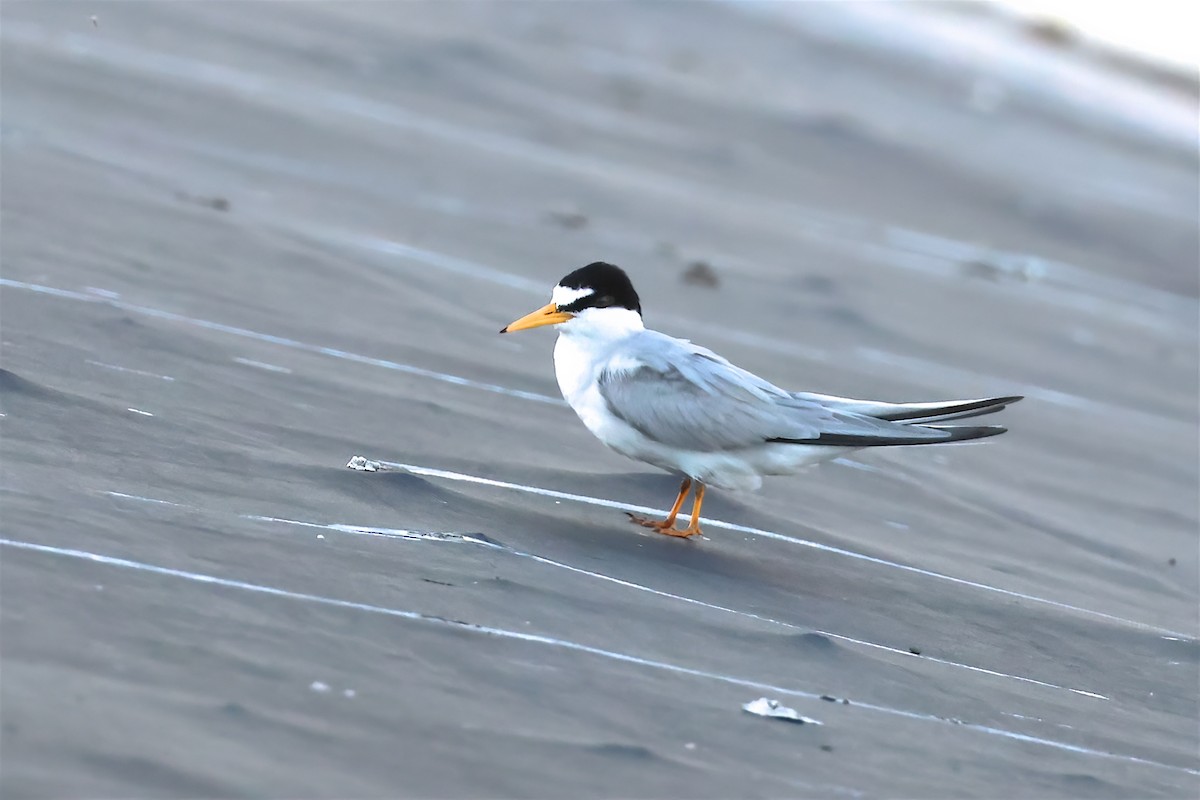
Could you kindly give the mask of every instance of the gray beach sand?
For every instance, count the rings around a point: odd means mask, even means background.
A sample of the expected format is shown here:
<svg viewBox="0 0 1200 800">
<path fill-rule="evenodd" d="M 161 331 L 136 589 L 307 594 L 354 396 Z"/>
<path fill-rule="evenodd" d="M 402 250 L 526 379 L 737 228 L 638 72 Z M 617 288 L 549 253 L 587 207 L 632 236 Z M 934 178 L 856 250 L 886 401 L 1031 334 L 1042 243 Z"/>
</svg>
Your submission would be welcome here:
<svg viewBox="0 0 1200 800">
<path fill-rule="evenodd" d="M 1196 151 L 1134 117 L 1070 106 L 1064 87 L 916 52 L 824 4 L 790 10 L 697 3 L 4 3 L 0 11 L 2 236 L 0 790 L 6 798 L 125 797 L 1194 797 L 1200 789 L 1198 720 L 1197 177 Z M 1011 432 L 978 445 L 877 451 L 769 483 L 756 495 L 709 494 L 703 540 L 673 541 L 628 524 L 624 507 L 669 505 L 676 480 L 603 449 L 558 397 L 547 332 L 498 337 L 499 327 L 543 303 L 560 276 L 598 258 L 626 266 L 641 293 L 648 325 L 698 342 L 787 388 L 905 401 L 1024 393 L 1029 399 L 994 418 Z M 824 724 L 793 725 L 744 713 L 741 705 L 766 695 Z M 344 467 L 357 454 L 411 468 L 361 473 Z"/>
</svg>

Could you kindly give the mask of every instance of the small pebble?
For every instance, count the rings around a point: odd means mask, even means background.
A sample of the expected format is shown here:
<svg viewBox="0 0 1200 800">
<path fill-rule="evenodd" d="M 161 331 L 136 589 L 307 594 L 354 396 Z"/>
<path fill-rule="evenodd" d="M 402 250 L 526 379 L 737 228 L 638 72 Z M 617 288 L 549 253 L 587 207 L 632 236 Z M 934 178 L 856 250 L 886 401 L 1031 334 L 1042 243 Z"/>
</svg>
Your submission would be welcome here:
<svg viewBox="0 0 1200 800">
<path fill-rule="evenodd" d="M 580 212 L 576 211 L 559 210 L 561 211 L 555 211 L 547 212 L 546 217 L 547 220 L 569 230 L 574 230 L 586 227 L 589 222 L 588 216 Z"/>
<path fill-rule="evenodd" d="M 831 745 L 825 744 L 820 746 L 820 750 L 827 752 L 832 752 L 833 751 L 833 747 Z"/>
<path fill-rule="evenodd" d="M 1176 566 L 1177 562 L 1177 558 L 1172 557 L 1168 559 L 1168 564 L 1171 566 Z"/>
<path fill-rule="evenodd" d="M 322 534 L 317 534 L 316 537 L 317 539 L 321 539 L 321 540 L 325 539 L 325 536 Z"/>
<path fill-rule="evenodd" d="M 328 692 L 330 688 L 328 684 L 320 681 L 313 681 L 310 686 L 310 690 L 320 693 Z"/>
<path fill-rule="evenodd" d="M 911 647 L 908 649 L 911 654 L 916 655 L 921 655 L 921 650 L 915 647 Z"/>
<path fill-rule="evenodd" d="M 698 260 L 690 263 L 682 275 L 682 279 L 687 284 L 712 288 L 718 286 L 719 279 L 713 267 L 706 261 Z"/>
<path fill-rule="evenodd" d="M 192 203 L 218 211 L 225 212 L 230 209 L 230 203 L 228 199 L 218 196 L 204 196 L 194 195 L 184 192 L 175 192 L 175 198 L 181 201 Z"/>
</svg>

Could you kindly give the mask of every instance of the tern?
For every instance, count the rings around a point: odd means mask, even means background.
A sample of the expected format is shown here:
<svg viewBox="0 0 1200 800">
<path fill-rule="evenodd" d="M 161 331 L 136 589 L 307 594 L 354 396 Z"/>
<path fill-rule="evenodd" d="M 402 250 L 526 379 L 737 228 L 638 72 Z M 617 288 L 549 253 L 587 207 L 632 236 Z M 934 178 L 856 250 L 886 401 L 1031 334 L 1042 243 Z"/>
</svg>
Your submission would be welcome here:
<svg viewBox="0 0 1200 800">
<path fill-rule="evenodd" d="M 551 302 L 501 329 L 506 333 L 554 325 L 559 333 L 554 352 L 555 373 L 562 394 L 592 434 L 615 452 L 682 476 L 681 488 L 665 520 L 652 520 L 629 513 L 634 522 L 666 535 L 686 538 L 700 534 L 700 513 L 707 485 L 736 492 L 760 489 L 763 476 L 794 474 L 805 466 L 871 447 L 959 442 L 1005 433 L 1001 426 L 945 426 L 940 423 L 996 412 L 1023 398 L 1015 396 L 937 402 L 891 403 L 784 390 L 707 349 L 644 327 L 640 299 L 625 271 L 615 265 L 597 261 L 568 274 L 552 289 Z M 689 526 L 680 530 L 675 521 L 692 486 L 696 485 Z"/>
</svg>

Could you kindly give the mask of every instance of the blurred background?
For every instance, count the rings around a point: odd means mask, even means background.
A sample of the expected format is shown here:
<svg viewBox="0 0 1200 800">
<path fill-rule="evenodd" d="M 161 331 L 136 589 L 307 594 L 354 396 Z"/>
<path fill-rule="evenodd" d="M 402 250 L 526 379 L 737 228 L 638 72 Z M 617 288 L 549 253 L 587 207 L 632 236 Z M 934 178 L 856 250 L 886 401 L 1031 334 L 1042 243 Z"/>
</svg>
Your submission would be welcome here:
<svg viewBox="0 0 1200 800">
<path fill-rule="evenodd" d="M 220 593 L 75 561 L 58 551 L 3 548 L 3 781 L 6 796 L 359 796 L 860 794 L 987 796 L 998 778 L 1025 795 L 1188 796 L 1196 787 L 1200 267 L 1196 11 L 1185 3 L 651 2 L 42 2 L 6 0 L 0 6 L 0 298 L 4 535 L 25 545 L 64 548 L 565 638 L 718 671 L 1022 731 L 1161 765 L 1062 754 L 1041 763 L 1015 745 L 847 719 L 797 776 L 795 745 L 764 721 L 729 727 L 744 693 L 636 684 L 619 664 L 564 664 L 537 654 L 479 660 L 458 638 L 416 640 L 409 629 Z M 703 344 L 787 388 L 900 401 L 1022 393 L 1030 399 L 1004 414 L 1011 433 L 985 446 L 884 453 L 768 485 L 754 498 L 711 497 L 706 514 L 1073 607 L 1029 601 L 722 531 L 690 551 L 640 539 L 615 512 L 432 479 L 375 479 L 341 469 L 357 453 L 485 478 L 658 506 L 674 483 L 603 450 L 558 401 L 547 336 L 496 337 L 496 329 L 544 302 L 559 277 L 595 259 L 625 266 L 641 294 L 647 325 Z M 895 649 L 801 651 L 793 634 L 767 639 L 664 603 L 464 548 L 426 561 L 408 546 L 274 525 L 271 519 L 482 532 L 517 548 L 814 630 L 836 630 Z M 1094 690 L 1112 701 L 1050 700 L 908 658 L 913 644 L 948 661 Z"/>
</svg>

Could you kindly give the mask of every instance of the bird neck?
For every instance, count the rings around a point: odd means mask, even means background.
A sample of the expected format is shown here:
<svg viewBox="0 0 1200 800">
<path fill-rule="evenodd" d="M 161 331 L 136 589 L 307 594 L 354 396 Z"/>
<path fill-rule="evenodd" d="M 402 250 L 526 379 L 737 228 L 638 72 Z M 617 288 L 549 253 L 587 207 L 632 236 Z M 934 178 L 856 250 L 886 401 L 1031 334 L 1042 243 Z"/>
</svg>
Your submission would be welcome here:
<svg viewBox="0 0 1200 800">
<path fill-rule="evenodd" d="M 585 309 L 572 319 L 558 326 L 560 335 L 571 339 L 588 340 L 597 344 L 622 339 L 634 333 L 644 330 L 644 325 L 640 313 L 629 309 L 610 307 Z"/>
</svg>

